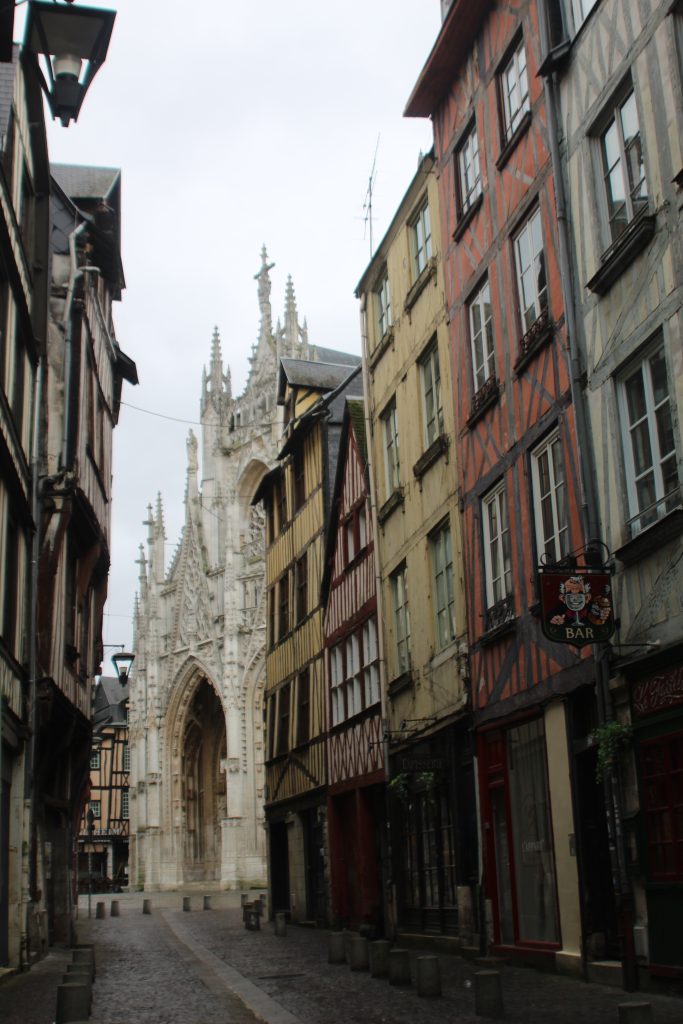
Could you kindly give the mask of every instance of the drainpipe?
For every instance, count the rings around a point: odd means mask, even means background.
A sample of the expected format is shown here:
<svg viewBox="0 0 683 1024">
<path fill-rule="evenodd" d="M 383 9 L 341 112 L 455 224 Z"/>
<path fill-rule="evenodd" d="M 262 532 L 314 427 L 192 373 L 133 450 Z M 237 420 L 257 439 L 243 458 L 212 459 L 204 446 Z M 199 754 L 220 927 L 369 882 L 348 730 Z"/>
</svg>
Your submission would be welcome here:
<svg viewBox="0 0 683 1024">
<path fill-rule="evenodd" d="M 588 542 L 601 539 L 593 448 L 586 400 L 575 303 L 576 281 L 570 253 L 569 226 L 563 167 L 558 139 L 560 130 L 557 76 L 551 68 L 543 77 L 550 151 L 555 191 L 559 249 L 558 253 L 570 362 L 571 397 L 575 415 L 582 516 L 585 536 Z M 618 783 L 614 771 L 610 770 L 604 784 L 604 791 L 614 891 L 622 934 L 622 967 L 624 989 L 631 991 L 638 988 L 638 971 L 633 940 L 633 897 L 627 872 Z M 609 690 L 609 646 L 603 643 L 598 645 L 595 653 L 597 706 L 599 725 L 604 724 L 612 719 Z M 542 54 L 551 53 L 545 4 L 538 4 Z"/>
<path fill-rule="evenodd" d="M 393 861 L 390 822 L 389 763 L 389 723 L 387 667 L 384 646 L 384 612 L 382 584 L 379 559 L 379 531 L 374 471 L 372 437 L 372 421 L 370 403 L 372 392 L 370 382 L 366 300 L 364 295 L 361 300 L 360 318 L 361 322 L 362 364 L 364 399 L 364 409 L 368 470 L 370 486 L 370 507 L 373 536 L 373 550 L 377 616 L 377 635 L 380 681 L 380 697 L 383 755 L 385 776 L 385 813 L 387 856 L 391 874 L 393 876 Z M 388 938 L 395 940 L 397 935 L 396 900 L 396 885 L 391 881 L 391 899 L 386 894 L 387 879 L 382 878 L 385 889 L 384 911 L 385 921 L 385 931 Z"/>
<path fill-rule="evenodd" d="M 86 268 L 77 268 L 76 239 L 87 227 L 87 222 L 81 222 L 69 235 L 70 272 L 63 318 L 64 343 L 65 347 L 64 356 L 64 431 L 62 440 L 61 463 L 60 468 L 67 468 L 69 452 L 68 448 L 69 432 L 68 428 L 72 387 L 71 383 L 73 356 L 72 321 L 71 315 L 76 282 Z"/>
</svg>

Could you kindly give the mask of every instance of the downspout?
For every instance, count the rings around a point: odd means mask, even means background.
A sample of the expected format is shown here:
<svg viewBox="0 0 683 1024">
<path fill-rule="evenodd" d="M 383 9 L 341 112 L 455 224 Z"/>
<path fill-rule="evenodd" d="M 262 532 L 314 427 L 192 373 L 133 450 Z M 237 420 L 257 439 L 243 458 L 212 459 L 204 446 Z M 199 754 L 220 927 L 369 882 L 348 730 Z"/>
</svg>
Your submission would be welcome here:
<svg viewBox="0 0 683 1024">
<path fill-rule="evenodd" d="M 85 221 L 75 227 L 69 236 L 70 270 L 63 320 L 64 342 L 64 429 L 60 462 L 60 470 L 68 467 L 69 443 L 69 422 L 72 386 L 71 382 L 73 359 L 73 337 L 71 312 L 73 303 L 76 281 L 82 274 L 84 268 L 77 268 L 76 239 L 88 226 Z"/>
<path fill-rule="evenodd" d="M 570 360 L 570 387 L 575 416 L 582 515 L 585 536 L 589 545 L 594 540 L 601 542 L 599 511 L 592 441 L 586 404 L 581 354 L 579 349 L 575 297 L 576 293 L 574 268 L 570 257 L 569 228 L 563 166 L 559 146 L 560 123 L 558 117 L 557 74 L 551 67 L 543 76 L 549 141 L 555 193 L 559 249 L 558 255 Z M 631 991 L 638 988 L 638 971 L 633 939 L 633 898 L 627 872 L 618 781 L 612 768 L 604 782 L 604 791 L 613 885 L 622 934 L 622 968 L 624 989 Z M 596 698 L 599 726 L 612 719 L 609 691 L 609 645 L 600 643 L 595 653 L 596 675 Z M 542 54 L 548 55 L 551 51 L 545 3 L 538 4 Z M 586 961 L 584 929 L 582 925 L 582 957 Z"/>
<path fill-rule="evenodd" d="M 377 629 L 380 684 L 380 698 L 383 756 L 385 779 L 385 815 L 387 860 L 393 876 L 393 861 L 391 837 L 389 775 L 389 721 L 387 669 L 384 645 L 384 615 L 383 596 L 379 557 L 379 531 L 372 445 L 372 419 L 370 405 L 372 392 L 369 375 L 369 345 L 368 341 L 366 299 L 364 295 L 361 299 L 360 319 L 361 323 L 362 365 L 368 474 L 370 486 L 370 507 L 373 536 L 373 552 L 377 618 Z M 396 899 L 396 888 L 393 880 L 389 889 L 389 878 L 382 877 L 385 894 L 384 904 L 385 932 L 388 938 L 395 940 L 397 935 Z"/>
</svg>

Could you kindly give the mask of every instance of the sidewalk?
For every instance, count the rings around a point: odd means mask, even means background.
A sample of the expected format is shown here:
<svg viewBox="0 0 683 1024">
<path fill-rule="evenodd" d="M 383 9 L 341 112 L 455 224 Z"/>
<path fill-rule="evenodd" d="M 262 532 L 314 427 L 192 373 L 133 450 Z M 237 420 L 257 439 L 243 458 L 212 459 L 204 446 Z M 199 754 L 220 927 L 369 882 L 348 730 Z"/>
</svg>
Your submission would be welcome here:
<svg viewBox="0 0 683 1024">
<path fill-rule="evenodd" d="M 182 912 L 183 893 L 144 894 L 152 903 L 152 915 L 142 915 L 143 893 L 98 897 L 106 905 L 107 919 L 88 921 L 82 906 L 78 931 L 79 941 L 96 943 L 97 974 L 92 1020 L 98 1024 L 250 1024 L 258 1020 L 273 1024 L 481 1024 L 482 1018 L 475 1016 L 473 978 L 477 965 L 453 955 L 440 956 L 443 997 L 421 1000 L 414 988 L 396 989 L 385 980 L 371 978 L 367 972 L 351 972 L 347 966 L 327 964 L 327 932 L 289 925 L 286 937 L 275 937 L 272 924 L 264 922 L 259 933 L 244 929 L 237 893 L 212 894 L 212 911 L 202 911 L 202 895 L 191 895 L 192 913 Z M 501 968 L 506 1021 L 512 1024 L 618 1024 L 618 1004 L 640 999 L 652 1003 L 654 1024 L 683 1024 L 683 999 L 625 993 L 621 990 L 506 965 Z M 67 951 L 57 951 L 30 972 L 0 986 L 0 1020 L 5 1024 L 49 1024 L 54 1018 L 55 996 Z M 119 899 L 120 918 L 109 917 L 111 899 Z M 414 966 L 419 950 L 410 954 Z"/>
</svg>

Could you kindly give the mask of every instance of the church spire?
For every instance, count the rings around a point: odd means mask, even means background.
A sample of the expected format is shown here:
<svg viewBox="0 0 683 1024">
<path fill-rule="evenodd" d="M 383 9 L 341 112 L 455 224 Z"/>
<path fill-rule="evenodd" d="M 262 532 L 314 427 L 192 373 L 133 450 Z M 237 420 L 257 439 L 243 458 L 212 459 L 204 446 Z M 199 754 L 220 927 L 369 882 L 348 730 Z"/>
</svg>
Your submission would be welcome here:
<svg viewBox="0 0 683 1024">
<path fill-rule="evenodd" d="M 258 283 L 258 297 L 260 316 L 259 345 L 264 342 L 272 348 L 272 312 L 270 300 L 271 284 L 269 271 L 276 265 L 273 263 L 269 263 L 265 243 L 261 251 L 261 266 L 259 272 L 253 276 Z"/>
<path fill-rule="evenodd" d="M 287 354 L 293 356 L 298 346 L 299 338 L 299 331 L 297 307 L 293 283 L 291 275 L 288 275 L 287 279 L 286 288 L 284 322 L 284 334 L 285 350 Z"/>
</svg>

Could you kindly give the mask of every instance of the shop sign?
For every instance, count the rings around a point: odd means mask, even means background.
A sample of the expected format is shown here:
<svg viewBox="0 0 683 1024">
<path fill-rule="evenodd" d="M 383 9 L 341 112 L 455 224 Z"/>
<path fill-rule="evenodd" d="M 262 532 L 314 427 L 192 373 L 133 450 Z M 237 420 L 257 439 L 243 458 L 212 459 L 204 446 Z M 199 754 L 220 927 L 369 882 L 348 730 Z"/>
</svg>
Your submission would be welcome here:
<svg viewBox="0 0 683 1024">
<path fill-rule="evenodd" d="M 679 665 L 655 675 L 639 681 L 632 688 L 633 713 L 639 717 L 659 712 L 683 704 L 683 665 Z"/>
<path fill-rule="evenodd" d="M 446 766 L 444 757 L 423 755 L 425 756 L 407 754 L 398 756 L 396 760 L 396 773 L 426 773 L 426 772 L 439 773 L 444 771 Z"/>
<path fill-rule="evenodd" d="M 542 612 L 542 628 L 545 636 L 554 641 L 582 647 L 588 644 L 606 642 L 614 632 L 614 611 L 612 603 L 611 574 L 603 569 L 599 571 L 579 569 L 561 571 L 544 569 L 540 571 L 539 578 Z"/>
</svg>

